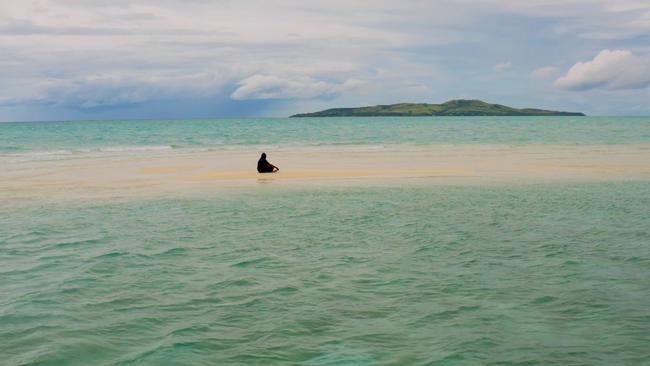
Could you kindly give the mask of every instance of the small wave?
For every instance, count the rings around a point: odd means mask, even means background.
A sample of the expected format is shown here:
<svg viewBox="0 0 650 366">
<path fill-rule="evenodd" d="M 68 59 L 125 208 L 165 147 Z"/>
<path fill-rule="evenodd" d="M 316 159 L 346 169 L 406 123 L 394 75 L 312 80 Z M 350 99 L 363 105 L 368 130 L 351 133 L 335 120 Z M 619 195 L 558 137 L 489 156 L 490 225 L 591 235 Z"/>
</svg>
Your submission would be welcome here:
<svg viewBox="0 0 650 366">
<path fill-rule="evenodd" d="M 344 143 L 340 144 L 336 143 L 332 143 L 328 144 L 318 144 L 312 145 L 300 146 L 296 148 L 297 150 L 318 152 L 322 151 L 331 152 L 355 152 L 378 151 L 385 150 L 387 146 L 376 144 L 352 144 Z"/>
<path fill-rule="evenodd" d="M 299 290 L 297 287 L 289 286 L 283 286 L 285 287 L 280 287 L 272 290 L 268 293 L 273 294 L 287 295 L 292 294 L 299 292 Z"/>
<path fill-rule="evenodd" d="M 72 240 L 60 242 L 55 244 L 56 247 L 61 248 L 74 248 L 87 245 L 98 244 L 102 243 L 104 240 L 104 238 L 94 238 L 92 239 L 88 239 Z"/>
<path fill-rule="evenodd" d="M 347 142 L 319 142 L 315 143 L 288 143 L 276 145 L 258 144 L 219 144 L 203 149 L 207 151 L 263 151 L 286 152 L 284 151 L 294 152 L 298 151 L 303 152 L 339 152 L 375 151 L 384 150 L 393 145 L 381 144 L 374 144 Z"/>
<path fill-rule="evenodd" d="M 4 158 L 19 159 L 19 161 L 28 160 L 44 160 L 90 156 L 100 156 L 104 154 L 142 153 L 169 151 L 174 149 L 174 147 L 170 145 L 154 145 L 152 146 L 113 146 L 93 148 L 87 148 L 65 149 L 40 151 L 36 151 L 13 153 L 0 153 L 0 157 Z"/>
<path fill-rule="evenodd" d="M 246 268 L 244 267 L 254 266 L 264 262 L 269 258 L 267 257 L 263 257 L 259 258 L 247 260 L 246 260 L 236 263 L 230 266 Z"/>
<path fill-rule="evenodd" d="M 171 150 L 174 148 L 169 145 L 156 145 L 154 146 L 121 146 L 109 147 L 99 148 L 99 152 L 137 152 L 158 151 L 162 151 Z"/>
<path fill-rule="evenodd" d="M 159 255 L 166 256 L 170 256 L 181 255 L 187 252 L 187 249 L 180 247 L 176 247 L 164 251 L 164 252 L 157 254 Z"/>
<path fill-rule="evenodd" d="M 130 254 L 127 252 L 118 251 L 115 251 L 107 253 L 94 257 L 97 259 L 102 259 L 118 257 L 124 256 Z"/>
<path fill-rule="evenodd" d="M 16 153 L 4 154 L 0 154 L 0 156 L 13 157 L 47 157 L 51 156 L 70 155 L 74 154 L 74 151 L 68 150 L 54 150 L 50 151 L 38 151 L 30 152 Z"/>
<path fill-rule="evenodd" d="M 7 152 L 20 151 L 21 149 L 21 147 L 17 146 L 0 146 L 0 152 L 6 153 Z"/>
<path fill-rule="evenodd" d="M 227 288 L 234 287 L 245 287 L 257 285 L 258 283 L 255 281 L 244 279 L 240 279 L 236 280 L 225 280 L 211 285 L 210 288 L 217 289 Z"/>
<path fill-rule="evenodd" d="M 547 296 L 543 296 L 535 298 L 532 302 L 534 304 L 543 304 L 555 301 L 559 298 L 552 296 L 545 295 Z"/>
</svg>

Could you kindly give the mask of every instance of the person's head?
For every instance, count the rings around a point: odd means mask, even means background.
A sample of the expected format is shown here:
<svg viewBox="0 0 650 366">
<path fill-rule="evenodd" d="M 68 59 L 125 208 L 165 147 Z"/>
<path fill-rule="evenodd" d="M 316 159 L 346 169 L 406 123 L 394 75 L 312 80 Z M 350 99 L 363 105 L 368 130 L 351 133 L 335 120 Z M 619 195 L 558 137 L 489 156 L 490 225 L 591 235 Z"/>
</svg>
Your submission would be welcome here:
<svg viewBox="0 0 650 366">
<path fill-rule="evenodd" d="M 262 159 L 266 159 L 266 154 L 264 153 L 262 153 L 261 156 Z"/>
</svg>

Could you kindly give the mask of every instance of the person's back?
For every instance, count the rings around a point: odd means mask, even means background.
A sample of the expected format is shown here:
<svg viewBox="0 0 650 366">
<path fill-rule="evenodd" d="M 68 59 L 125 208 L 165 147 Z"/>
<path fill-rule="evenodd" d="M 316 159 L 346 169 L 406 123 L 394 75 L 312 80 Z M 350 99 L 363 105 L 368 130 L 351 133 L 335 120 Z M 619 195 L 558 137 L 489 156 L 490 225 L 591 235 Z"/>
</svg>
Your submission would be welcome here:
<svg viewBox="0 0 650 366">
<path fill-rule="evenodd" d="M 273 173 L 279 170 L 280 169 L 270 163 L 266 160 L 266 154 L 262 153 L 261 157 L 258 161 L 257 166 L 257 171 L 260 173 Z"/>
</svg>

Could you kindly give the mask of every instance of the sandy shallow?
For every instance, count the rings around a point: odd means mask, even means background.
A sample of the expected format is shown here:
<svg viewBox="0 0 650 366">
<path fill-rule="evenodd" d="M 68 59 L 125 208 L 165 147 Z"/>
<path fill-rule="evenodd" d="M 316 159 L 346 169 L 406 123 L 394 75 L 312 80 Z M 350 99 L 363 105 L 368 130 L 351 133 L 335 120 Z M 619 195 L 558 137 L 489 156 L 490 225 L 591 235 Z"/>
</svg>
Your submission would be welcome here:
<svg viewBox="0 0 650 366">
<path fill-rule="evenodd" d="M 122 155 L 92 154 L 61 158 L 28 160 L 0 157 L 3 168 L 0 172 L 0 200 L 28 200 L 52 198 L 72 198 L 123 197 L 164 194 L 235 187 L 256 186 L 262 184 L 288 185 L 349 184 L 403 184 L 408 181 L 424 184 L 485 184 L 509 182 L 597 181 L 650 180 L 650 145 L 546 146 L 454 145 L 417 148 L 364 151 L 267 151 L 270 161 L 282 169 L 276 174 L 257 174 L 255 167 L 259 151 L 216 151 L 194 152 L 173 151 L 154 153 Z"/>
</svg>

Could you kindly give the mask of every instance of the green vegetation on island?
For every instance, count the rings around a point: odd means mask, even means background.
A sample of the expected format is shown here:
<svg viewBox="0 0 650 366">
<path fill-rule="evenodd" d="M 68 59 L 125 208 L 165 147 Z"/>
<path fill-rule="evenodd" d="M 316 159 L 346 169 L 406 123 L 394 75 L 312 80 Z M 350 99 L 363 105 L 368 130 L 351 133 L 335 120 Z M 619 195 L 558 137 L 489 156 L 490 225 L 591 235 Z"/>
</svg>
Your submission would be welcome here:
<svg viewBox="0 0 650 366">
<path fill-rule="evenodd" d="M 585 113 L 575 112 L 566 112 L 527 108 L 520 109 L 497 104 L 491 104 L 478 100 L 453 100 L 440 104 L 412 103 L 404 103 L 388 105 L 382 105 L 353 108 L 335 108 L 312 113 L 304 113 L 294 115 L 290 117 L 359 117 L 382 116 L 585 116 Z"/>
</svg>

